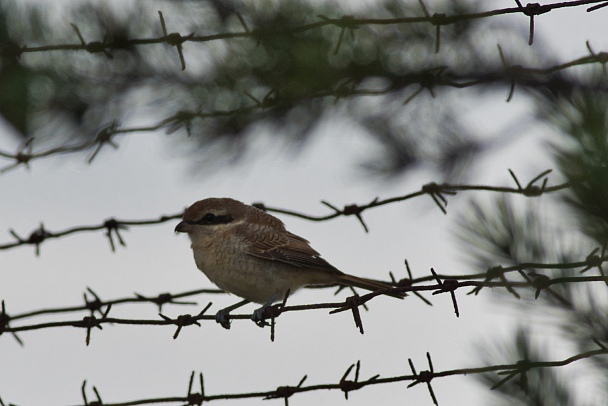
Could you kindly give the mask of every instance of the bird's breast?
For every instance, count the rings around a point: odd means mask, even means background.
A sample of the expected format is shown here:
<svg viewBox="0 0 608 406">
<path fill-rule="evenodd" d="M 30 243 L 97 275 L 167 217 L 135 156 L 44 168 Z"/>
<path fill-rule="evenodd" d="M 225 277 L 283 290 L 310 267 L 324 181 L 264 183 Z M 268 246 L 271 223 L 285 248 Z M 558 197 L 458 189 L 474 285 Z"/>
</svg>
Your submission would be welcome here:
<svg viewBox="0 0 608 406">
<path fill-rule="evenodd" d="M 263 304 L 267 303 L 275 295 L 279 300 L 283 298 L 288 288 L 292 293 L 307 283 L 303 276 L 307 274 L 300 269 L 277 261 L 262 259 L 248 254 L 237 244 L 226 244 L 210 243 L 203 245 L 193 245 L 194 256 L 197 267 L 215 284 L 223 290 L 251 301 Z"/>
</svg>

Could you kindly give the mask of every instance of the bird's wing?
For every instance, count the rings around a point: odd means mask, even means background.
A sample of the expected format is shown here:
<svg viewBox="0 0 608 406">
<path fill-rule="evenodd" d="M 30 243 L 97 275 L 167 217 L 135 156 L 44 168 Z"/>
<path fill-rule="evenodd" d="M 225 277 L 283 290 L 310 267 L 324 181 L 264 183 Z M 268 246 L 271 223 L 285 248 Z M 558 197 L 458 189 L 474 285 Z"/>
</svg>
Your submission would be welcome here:
<svg viewBox="0 0 608 406">
<path fill-rule="evenodd" d="M 236 227 L 235 231 L 245 243 L 247 253 L 258 258 L 280 261 L 300 268 L 315 269 L 327 272 L 332 278 L 334 282 L 348 286 L 352 286 L 373 291 L 381 289 L 389 289 L 394 287 L 385 283 L 343 273 L 323 259 L 318 252 L 313 249 L 307 240 L 283 229 L 255 224 L 241 224 Z M 386 293 L 399 299 L 404 297 L 406 293 Z"/>
<path fill-rule="evenodd" d="M 321 257 L 319 253 L 312 248 L 307 240 L 285 230 L 279 230 L 275 228 L 261 225 L 254 225 L 256 226 L 241 224 L 234 230 L 246 243 L 247 250 L 248 254 L 261 258 L 279 261 L 298 267 L 318 269 L 338 274 L 343 273 L 334 267 Z"/>
</svg>

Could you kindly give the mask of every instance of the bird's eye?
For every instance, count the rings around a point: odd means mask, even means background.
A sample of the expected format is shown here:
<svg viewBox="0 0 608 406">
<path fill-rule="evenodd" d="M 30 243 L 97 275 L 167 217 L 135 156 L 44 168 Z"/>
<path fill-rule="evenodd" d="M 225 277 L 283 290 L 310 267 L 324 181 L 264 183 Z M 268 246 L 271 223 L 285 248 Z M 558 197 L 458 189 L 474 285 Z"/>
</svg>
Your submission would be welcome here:
<svg viewBox="0 0 608 406">
<path fill-rule="evenodd" d="M 227 214 L 225 215 L 217 215 L 213 213 L 206 213 L 201 219 L 196 222 L 197 224 L 206 225 L 210 225 L 227 224 L 233 221 L 233 217 Z"/>
<path fill-rule="evenodd" d="M 214 223 L 216 219 L 216 215 L 212 213 L 206 213 L 202 219 L 202 222 L 205 224 L 212 224 Z"/>
</svg>

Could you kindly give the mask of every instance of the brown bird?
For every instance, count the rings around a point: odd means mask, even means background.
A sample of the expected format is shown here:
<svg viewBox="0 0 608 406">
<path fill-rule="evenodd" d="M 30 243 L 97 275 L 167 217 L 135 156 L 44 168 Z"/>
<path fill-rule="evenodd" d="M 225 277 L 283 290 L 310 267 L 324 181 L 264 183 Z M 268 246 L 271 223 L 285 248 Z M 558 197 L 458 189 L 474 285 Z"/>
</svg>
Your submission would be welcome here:
<svg viewBox="0 0 608 406">
<path fill-rule="evenodd" d="M 215 319 L 226 328 L 231 327 L 226 317 L 229 312 L 249 302 L 262 303 L 262 308 L 256 310 L 251 318 L 255 321 L 262 321 L 263 310 L 276 301 L 284 298 L 287 292 L 293 293 L 303 286 L 314 285 L 340 284 L 374 291 L 393 288 L 388 284 L 343 273 L 323 259 L 318 252 L 313 249 L 305 239 L 287 231 L 281 220 L 259 209 L 230 198 L 208 198 L 195 203 L 186 210 L 182 221 L 176 226 L 175 231 L 188 233 L 190 239 L 196 265 L 213 283 L 223 290 L 246 299 L 218 312 Z M 402 298 L 404 293 L 388 293 L 389 295 Z"/>
</svg>

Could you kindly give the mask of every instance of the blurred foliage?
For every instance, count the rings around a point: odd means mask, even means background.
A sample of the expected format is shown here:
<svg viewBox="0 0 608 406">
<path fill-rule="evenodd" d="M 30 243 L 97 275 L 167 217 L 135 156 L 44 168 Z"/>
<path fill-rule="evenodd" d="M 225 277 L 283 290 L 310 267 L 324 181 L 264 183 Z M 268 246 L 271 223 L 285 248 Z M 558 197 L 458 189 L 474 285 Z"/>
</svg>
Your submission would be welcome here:
<svg viewBox="0 0 608 406">
<path fill-rule="evenodd" d="M 165 118 L 180 112 L 167 131 L 189 133 L 188 143 L 192 158 L 205 162 L 227 162 L 242 155 L 258 133 L 270 134 L 285 145 L 301 146 L 325 118 L 339 118 L 364 130 L 377 144 L 362 165 L 375 174 L 394 175 L 423 164 L 455 178 L 464 173 L 472 157 L 484 149 L 460 118 L 462 97 L 484 90 L 510 86 L 513 77 L 506 75 L 495 45 L 501 43 L 512 64 L 550 60 L 549 56 L 528 47 L 526 30 L 486 21 L 468 20 L 441 27 L 441 51 L 435 54 L 436 28 L 429 23 L 348 26 L 348 17 L 392 18 L 424 15 L 418 2 L 385 1 L 349 9 L 346 4 L 291 1 L 246 1 L 78 2 L 63 6 L 5 0 L 0 6 L 0 113 L 22 137 L 48 141 L 54 148 L 69 139 L 94 139 L 97 130 L 115 121 L 127 126 L 136 119 Z M 169 33 L 205 35 L 250 31 L 254 38 L 226 39 L 182 44 L 187 69 L 182 72 L 176 49 L 165 44 L 137 46 L 128 43 L 129 39 L 162 37 L 158 11 L 162 10 Z M 59 51 L 27 53 L 15 58 L 14 47 L 79 43 L 73 23 L 86 43 L 97 41 L 113 45 L 109 52 Z M 454 15 L 477 11 L 475 2 L 437 1 L 427 4 L 433 11 Z M 550 88 L 568 86 L 558 73 L 519 86 Z M 342 16 L 345 24 L 292 32 L 292 28 Z M 456 90 L 443 84 L 476 79 L 483 81 L 474 91 Z M 348 95 L 354 89 L 370 89 L 374 96 Z M 220 113 L 202 119 L 196 113 Z M 460 99 L 445 97 L 456 91 Z"/>
<path fill-rule="evenodd" d="M 493 405 L 518 406 L 530 405 L 541 406 L 545 405 L 560 406 L 576 405 L 569 389 L 568 380 L 558 373 L 558 368 L 534 368 L 503 383 L 494 389 L 494 398 Z M 497 344 L 496 348 L 481 350 L 486 353 L 483 356 L 488 364 L 494 364 L 509 363 L 513 360 L 521 360 L 529 362 L 540 362 L 549 360 L 548 351 L 533 340 L 533 336 L 530 330 L 524 327 L 520 327 L 513 333 L 513 342 Z M 487 387 L 493 387 L 506 377 L 487 374 L 480 377 Z M 497 353 L 502 359 L 497 359 Z"/>
<path fill-rule="evenodd" d="M 577 217 L 582 231 L 593 239 L 600 245 L 606 245 L 608 241 L 608 175 L 608 98 L 603 92 L 580 91 L 572 94 L 568 97 L 558 97 L 542 98 L 547 105 L 543 115 L 568 137 L 567 142 L 554 142 L 553 147 L 555 151 L 556 161 L 565 177 L 573 183 L 570 194 L 565 198 L 568 206 Z M 600 76 L 596 80 L 605 82 L 606 78 Z"/>
<path fill-rule="evenodd" d="M 535 201 L 508 198 L 502 195 L 487 201 L 472 201 L 460 222 L 458 233 L 467 249 L 467 255 L 476 267 L 487 269 L 497 265 L 507 266 L 525 262 L 562 263 L 580 261 L 592 253 L 593 248 L 599 249 L 598 255 L 604 256 L 608 239 L 606 202 L 608 195 L 608 97 L 605 93 L 579 89 L 569 89 L 568 91 L 532 92 L 541 120 L 552 125 L 554 130 L 549 142 L 558 173 L 551 174 L 572 182 L 572 187 L 559 198 L 546 195 Z M 580 353 L 597 349 L 596 339 L 604 345 L 608 344 L 608 293 L 604 284 L 598 282 L 591 284 L 556 284 L 538 294 L 535 289 L 517 289 L 528 322 L 534 320 L 534 316 L 543 321 L 542 325 L 531 323 L 515 337 L 514 344 L 503 344 L 484 354 L 491 364 L 500 363 L 507 355 L 509 363 L 524 359 L 552 358 L 550 348 L 567 345 Z M 584 404 L 606 404 L 608 400 L 608 361 L 604 356 L 585 361 L 587 375 L 593 380 L 596 392 L 579 394 L 573 379 L 567 380 L 543 369 L 528 373 L 527 392 L 518 387 L 518 381 L 507 383 L 499 389 L 505 404 L 540 405 L 563 405 L 580 404 L 581 397 L 600 396 L 599 402 L 586 399 Z M 541 275 L 550 278 L 578 276 L 578 271 L 550 269 L 542 271 L 523 270 L 530 280 Z M 530 334 L 542 337 L 552 343 L 544 353 L 534 349 L 529 339 Z M 503 306 L 515 297 L 501 289 L 500 302 Z M 589 83 L 605 83 L 605 77 L 591 74 L 587 79 Z M 495 384 L 500 378 L 489 373 L 482 378 L 484 383 Z M 605 274 L 604 269 L 593 268 L 585 271 L 591 274 Z M 509 280 L 522 280 L 524 275 L 508 274 Z M 511 356 L 506 354 L 505 348 L 511 348 Z"/>
<path fill-rule="evenodd" d="M 542 214 L 526 205 L 517 206 L 513 200 L 501 194 L 494 197 L 485 202 L 478 200 L 471 200 L 466 212 L 459 220 L 459 226 L 456 231 L 468 249 L 466 253 L 467 259 L 472 261 L 475 267 L 479 269 L 488 269 L 499 264 L 506 267 L 525 262 L 554 260 L 548 252 L 553 246 L 541 243 L 543 235 L 547 231 L 544 227 Z"/>
</svg>

